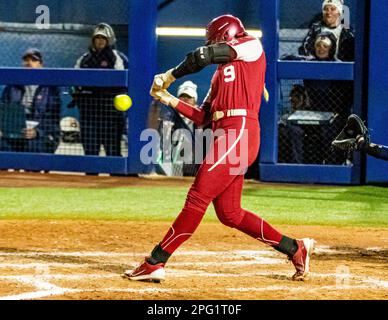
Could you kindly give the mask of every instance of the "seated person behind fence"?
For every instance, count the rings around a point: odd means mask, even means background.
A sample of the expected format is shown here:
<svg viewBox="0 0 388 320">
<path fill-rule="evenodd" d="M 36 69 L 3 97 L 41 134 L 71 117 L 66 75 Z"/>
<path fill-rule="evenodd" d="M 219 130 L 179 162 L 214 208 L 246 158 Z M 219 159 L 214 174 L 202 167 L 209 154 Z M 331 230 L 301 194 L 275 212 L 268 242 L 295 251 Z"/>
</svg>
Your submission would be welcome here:
<svg viewBox="0 0 388 320">
<path fill-rule="evenodd" d="M 282 116 L 279 121 L 279 163 L 303 163 L 303 150 L 304 132 L 303 128 L 297 125 L 294 125 L 287 121 L 288 117 L 294 112 L 300 110 L 309 110 L 310 106 L 308 97 L 305 88 L 301 85 L 295 84 L 292 88 L 289 94 L 289 99 L 291 106 L 291 110 Z"/>
<path fill-rule="evenodd" d="M 1 99 L 2 127 L 2 135 L 0 148 L 2 151 L 21 152 L 54 153 L 58 145 L 60 132 L 59 128 L 60 106 L 60 94 L 58 88 L 51 86 L 29 85 L 25 86 L 13 85 L 9 85 L 4 88 Z M 41 52 L 37 49 L 29 49 L 23 54 L 23 67 L 37 69 L 43 67 L 43 58 Z M 14 128 L 11 126 L 18 126 L 18 129 Z"/>
<path fill-rule="evenodd" d="M 299 54 L 305 56 L 314 56 L 314 45 L 318 34 L 329 32 L 335 36 L 336 40 L 336 50 L 334 56 L 335 60 L 346 61 L 354 61 L 355 53 L 355 42 L 354 35 L 351 29 L 346 29 L 342 23 L 343 13 L 343 1 L 339 0 L 324 0 L 322 6 L 323 17 L 322 20 L 313 24 L 299 49 Z"/>
<path fill-rule="evenodd" d="M 81 143 L 80 132 L 81 132 L 80 127 L 79 121 L 75 118 L 70 116 L 68 116 L 61 119 L 60 124 L 60 142 L 55 154 L 60 155 L 85 155 L 83 147 Z"/>
<path fill-rule="evenodd" d="M 69 106 L 77 105 L 80 111 L 81 138 L 86 155 L 99 155 L 101 144 L 104 148 L 107 156 L 121 156 L 121 141 L 125 126 L 125 113 L 118 111 L 114 108 L 113 101 L 114 97 L 119 94 L 127 93 L 127 88 L 121 87 L 109 87 L 105 88 L 99 87 L 76 87 L 73 96 L 74 100 Z M 115 49 L 116 41 L 116 37 L 114 31 L 110 25 L 101 23 L 94 28 L 89 51 L 83 55 L 77 62 L 75 68 L 87 68 L 110 69 L 123 70 L 128 68 L 128 61 L 125 55 Z"/>
</svg>

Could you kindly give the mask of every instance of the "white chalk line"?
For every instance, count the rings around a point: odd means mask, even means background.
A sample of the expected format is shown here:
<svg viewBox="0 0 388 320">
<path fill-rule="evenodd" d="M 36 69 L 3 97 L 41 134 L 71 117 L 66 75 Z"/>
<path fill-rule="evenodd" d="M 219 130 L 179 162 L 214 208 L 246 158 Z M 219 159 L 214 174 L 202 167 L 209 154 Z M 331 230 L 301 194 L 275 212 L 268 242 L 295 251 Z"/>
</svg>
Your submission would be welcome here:
<svg viewBox="0 0 388 320">
<path fill-rule="evenodd" d="M 0 297 L 0 300 L 13 300 L 36 299 L 53 296 L 62 295 L 68 293 L 86 293 L 90 292 L 123 293 L 171 293 L 189 293 L 202 292 L 202 289 L 181 289 L 147 288 L 140 289 L 128 288 L 75 289 L 69 288 L 62 288 L 48 282 L 54 280 L 72 281 L 76 280 L 105 279 L 117 279 L 121 278 L 117 274 L 99 275 L 83 274 L 73 275 L 48 274 L 40 276 L 33 276 L 29 275 L 19 276 L 1 276 L 0 280 L 17 281 L 34 286 L 39 290 L 36 292 L 26 293 L 10 296 Z M 384 290 L 388 289 L 388 281 L 384 281 L 376 279 L 349 275 L 347 276 L 353 280 L 359 279 L 362 283 L 353 285 L 341 285 L 323 286 L 316 288 L 297 287 L 281 286 L 230 288 L 222 289 L 214 288 L 214 291 L 247 292 L 257 292 L 276 291 L 276 290 L 292 292 L 315 292 L 335 290 L 375 289 L 376 290 L 382 289 Z M 210 278 L 213 277 L 234 277 L 241 277 L 241 274 L 221 273 L 212 273 L 188 270 L 170 270 L 172 271 L 168 276 L 171 278 L 178 278 L 198 276 Z M 269 275 L 278 276 L 284 276 L 288 277 L 290 273 L 282 272 L 254 272 L 250 273 L 244 273 L 244 277 L 263 276 Z M 312 273 L 311 277 L 329 278 L 339 275 L 333 274 L 325 274 Z"/>
<path fill-rule="evenodd" d="M 25 293 L 18 295 L 0 297 L 0 300 L 27 300 L 59 296 L 68 293 L 97 293 L 95 292 L 104 293 L 123 293 L 146 294 L 158 294 L 163 293 L 167 294 L 182 293 L 202 293 L 205 289 L 191 289 L 157 288 L 144 288 L 140 289 L 130 288 L 118 288 L 86 289 L 81 289 L 59 288 L 58 287 L 50 290 Z M 346 290 L 344 291 L 360 289 L 365 290 L 371 289 L 371 286 L 359 284 L 361 285 L 337 285 L 325 286 L 314 288 L 298 287 L 278 286 L 256 287 L 228 288 L 213 288 L 212 292 L 269 292 L 274 291 L 292 293 L 302 292 L 305 293 L 311 293 L 324 291 L 328 292 L 331 291 Z"/>
<path fill-rule="evenodd" d="M 63 295 L 64 294 L 70 292 L 72 292 L 72 290 L 62 289 L 64 288 L 58 288 L 60 289 L 56 289 L 45 291 L 40 291 L 25 293 L 17 295 L 15 295 L 0 297 L 0 300 L 4 301 L 11 300 L 13 301 L 18 300 L 30 300 L 44 298 Z"/>
<path fill-rule="evenodd" d="M 18 275 L 0 276 L 0 280 L 13 281 L 19 281 L 24 283 L 33 284 L 41 289 L 45 287 L 41 285 L 44 281 L 55 280 L 65 280 L 69 281 L 73 280 L 108 279 L 121 279 L 121 275 L 115 274 L 79 274 L 75 275 L 61 274 L 45 274 L 43 275 Z M 226 278 L 242 277 L 241 273 L 213 273 L 197 270 L 183 270 L 172 268 L 169 269 L 168 276 L 170 278 L 179 278 L 199 276 L 203 278 L 212 277 L 228 277 Z M 317 273 L 311 273 L 311 278 L 340 278 L 343 280 L 349 280 L 358 281 L 371 284 L 377 287 L 388 289 L 388 281 L 373 278 L 354 275 L 351 274 L 345 275 Z M 275 276 L 273 277 L 290 277 L 290 272 L 282 271 L 275 272 L 273 271 L 259 271 L 257 272 L 242 273 L 244 277 Z"/>
<path fill-rule="evenodd" d="M 107 274 L 103 275 L 83 274 L 72 275 L 62 274 L 48 274 L 43 276 L 25 275 L 20 275 L 0 276 L 0 280 L 11 281 L 19 281 L 24 283 L 33 284 L 37 284 L 33 281 L 38 281 L 39 278 L 41 281 L 64 280 L 69 280 L 67 281 L 76 280 L 101 279 L 106 279 L 113 278 L 121 279 L 121 276 L 116 274 Z M 40 283 L 38 283 L 37 287 L 41 288 Z"/>
<path fill-rule="evenodd" d="M 153 288 L 135 289 L 129 288 L 77 289 L 59 287 L 48 282 L 55 280 L 68 280 L 107 279 L 120 278 L 117 274 L 96 275 L 92 274 L 64 275 L 58 274 L 44 274 L 46 275 L 4 276 L 0 276 L 0 280 L 16 281 L 35 286 L 38 291 L 2 297 L 0 297 L 0 300 L 13 300 L 36 299 L 61 295 L 69 293 L 106 292 L 129 293 L 187 293 L 202 292 L 202 289 L 173 289 Z M 268 256 L 279 256 L 276 252 L 262 250 L 258 251 L 237 250 L 232 252 L 206 251 L 193 251 L 179 252 L 176 256 L 190 256 L 194 255 L 199 256 L 217 256 L 221 254 L 240 256 L 240 258 L 250 258 L 254 259 L 250 261 L 232 261 L 222 262 L 223 267 L 226 263 L 233 266 L 261 264 L 278 264 L 285 261 L 280 259 L 268 258 Z M 316 291 L 337 289 L 341 290 L 352 289 L 388 289 L 388 281 L 351 275 L 341 275 L 341 279 L 348 277 L 352 279 L 361 281 L 364 284 L 337 286 L 327 286 L 316 288 L 311 288 L 307 290 L 312 292 Z M 27 256 L 72 256 L 95 257 L 126 257 L 131 254 L 119 253 L 95 252 L 56 252 L 44 253 L 40 252 L 38 253 L 27 253 Z M 64 268 L 83 268 L 101 265 L 99 264 L 87 264 L 33 263 L 31 264 L 0 264 L 0 268 L 14 268 L 18 269 L 59 267 Z M 241 274 L 223 273 L 213 273 L 201 271 L 185 270 L 178 270 L 172 266 L 171 272 L 168 276 L 172 278 L 191 277 L 195 276 L 206 277 L 241 277 Z M 267 291 L 280 290 L 292 292 L 302 291 L 306 291 L 306 287 L 300 288 L 291 288 L 287 286 L 268 286 L 266 287 L 214 289 L 216 291 Z M 179 262 L 172 264 L 175 266 L 196 266 L 200 267 L 217 266 L 218 262 Z M 242 274 L 246 277 L 261 276 L 291 276 L 287 273 L 283 272 L 252 272 Z M 313 273 L 312 277 L 330 278 L 334 277 L 338 277 L 338 274 L 317 274 Z M 331 254 L 336 254 L 341 251 L 335 250 L 325 247 L 320 247 L 321 252 L 325 252 Z M 26 257 L 25 253 L 0 253 L 0 255 L 11 256 Z M 267 257 L 257 256 L 259 255 L 266 255 Z M 143 254 L 136 254 L 142 257 Z M 373 248 L 375 252 L 377 248 Z"/>
<path fill-rule="evenodd" d="M 110 257 L 143 257 L 149 255 L 149 251 L 145 253 L 131 252 L 124 253 L 120 252 L 104 252 L 95 251 L 91 252 L 8 252 L 0 252 L 0 257 L 37 257 L 42 256 L 65 257 L 95 257 L 99 258 Z M 279 256 L 279 253 L 273 250 L 235 250 L 231 251 L 177 251 L 174 256 L 231 256 L 235 255 L 240 256 L 242 255 L 247 256 L 252 256 L 263 255 L 271 257 Z M 353 252 L 346 250 L 341 250 L 333 249 L 328 246 L 318 246 L 314 249 L 316 254 L 348 254 Z M 387 249 L 376 247 L 372 248 L 369 248 L 364 251 L 369 252 L 373 252 L 377 253 L 386 251 Z"/>
<path fill-rule="evenodd" d="M 371 287 L 367 285 L 333 285 L 329 286 L 325 286 L 314 288 L 296 287 L 292 288 L 281 286 L 256 287 L 240 288 L 228 288 L 224 290 L 231 292 L 256 292 L 277 291 L 282 292 L 286 291 L 291 292 L 305 292 L 310 293 L 324 291 L 350 290 L 363 289 L 371 289 Z"/>
</svg>

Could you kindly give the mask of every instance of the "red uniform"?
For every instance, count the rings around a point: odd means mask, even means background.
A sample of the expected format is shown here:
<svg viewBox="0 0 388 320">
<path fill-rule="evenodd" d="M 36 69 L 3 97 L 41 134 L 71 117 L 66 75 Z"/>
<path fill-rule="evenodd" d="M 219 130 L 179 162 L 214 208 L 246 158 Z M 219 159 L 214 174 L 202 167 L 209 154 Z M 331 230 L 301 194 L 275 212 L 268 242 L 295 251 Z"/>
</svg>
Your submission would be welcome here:
<svg viewBox="0 0 388 320">
<path fill-rule="evenodd" d="M 188 194 L 186 203 L 184 208 L 159 246 L 170 255 L 186 240 L 191 236 L 198 226 L 211 202 L 213 202 L 217 216 L 223 224 L 241 231 L 272 246 L 277 246 L 282 239 L 282 235 L 256 215 L 241 208 L 241 197 L 245 171 L 255 160 L 259 152 L 260 140 L 260 129 L 258 118 L 265 79 L 266 61 L 261 42 L 256 38 L 249 36 L 232 40 L 227 44 L 235 50 L 237 57 L 230 63 L 224 64 L 219 66 L 212 80 L 211 90 L 203 108 L 210 106 L 211 115 L 216 111 L 239 110 L 247 110 L 246 115 L 225 117 L 217 121 L 213 121 L 213 130 L 222 129 L 221 135 L 216 139 L 198 173 L 194 183 Z M 190 118 L 200 126 L 208 120 L 204 109 L 194 109 L 181 102 L 177 107 L 178 111 Z"/>
<path fill-rule="evenodd" d="M 165 277 L 164 266 L 173 252 L 186 240 L 191 236 L 198 226 L 212 201 L 218 217 L 223 224 L 241 231 L 252 237 L 272 246 L 289 257 L 296 268 L 296 272 L 292 279 L 298 281 L 307 279 L 309 272 L 309 261 L 314 248 L 314 240 L 308 238 L 297 240 L 282 235 L 257 215 L 241 208 L 241 198 L 245 171 L 254 161 L 258 155 L 260 144 L 260 129 L 258 118 L 265 79 L 266 61 L 262 46 L 259 40 L 247 35 L 244 26 L 238 18 L 230 15 L 223 15 L 212 20 L 207 28 L 207 48 L 199 48 L 175 69 L 158 77 L 168 84 L 172 76 L 176 78 L 198 71 L 205 65 L 209 65 L 209 57 L 218 58 L 210 61 L 226 61 L 220 64 L 213 78 L 210 92 L 201 110 L 180 102 L 175 108 L 198 125 L 203 125 L 212 120 L 215 139 L 206 157 L 188 194 L 184 208 L 162 241 L 138 268 L 132 271 L 128 270 L 125 274 L 130 280 L 162 282 Z M 160 86 L 154 83 L 151 92 L 161 98 L 167 93 L 153 91 Z M 218 47 L 211 47 L 216 43 Z M 226 46 L 223 41 L 228 41 Z"/>
<path fill-rule="evenodd" d="M 247 36 L 242 38 L 232 40 L 227 44 L 236 51 L 237 57 L 233 62 L 219 66 L 212 80 L 211 93 L 211 112 L 235 109 L 245 109 L 254 111 L 257 116 L 259 112 L 265 80 L 266 61 L 261 42 L 257 39 L 251 36 Z"/>
</svg>

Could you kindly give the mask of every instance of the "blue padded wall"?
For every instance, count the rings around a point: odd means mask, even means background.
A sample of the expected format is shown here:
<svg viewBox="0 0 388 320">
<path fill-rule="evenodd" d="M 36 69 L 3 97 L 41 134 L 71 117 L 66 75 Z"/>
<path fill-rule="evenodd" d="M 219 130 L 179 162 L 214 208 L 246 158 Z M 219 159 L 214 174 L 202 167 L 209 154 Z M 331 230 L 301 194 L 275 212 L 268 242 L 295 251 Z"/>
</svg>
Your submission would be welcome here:
<svg viewBox="0 0 388 320">
<path fill-rule="evenodd" d="M 370 41 L 369 76 L 368 126 L 371 130 L 372 140 L 376 143 L 388 145 L 388 131 L 387 127 L 388 119 L 388 74 L 387 70 L 388 52 L 388 37 L 382 30 L 388 30 L 388 21 L 386 17 L 386 13 L 388 9 L 388 1 L 371 0 L 371 7 Z M 367 182 L 383 182 L 388 183 L 388 162 L 368 157 L 367 162 Z"/>
</svg>

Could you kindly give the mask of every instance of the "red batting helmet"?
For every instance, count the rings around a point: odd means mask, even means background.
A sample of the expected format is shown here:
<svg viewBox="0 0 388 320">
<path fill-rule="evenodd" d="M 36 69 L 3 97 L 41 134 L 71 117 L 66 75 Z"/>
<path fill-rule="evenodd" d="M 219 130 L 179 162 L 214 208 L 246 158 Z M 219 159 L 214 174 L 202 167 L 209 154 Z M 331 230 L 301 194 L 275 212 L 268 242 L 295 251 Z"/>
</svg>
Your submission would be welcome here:
<svg viewBox="0 0 388 320">
<path fill-rule="evenodd" d="M 206 32 L 207 44 L 216 43 L 225 41 L 229 41 L 236 38 L 243 36 L 247 34 L 243 25 L 240 19 L 232 15 L 222 15 L 212 20 L 207 27 Z"/>
</svg>

